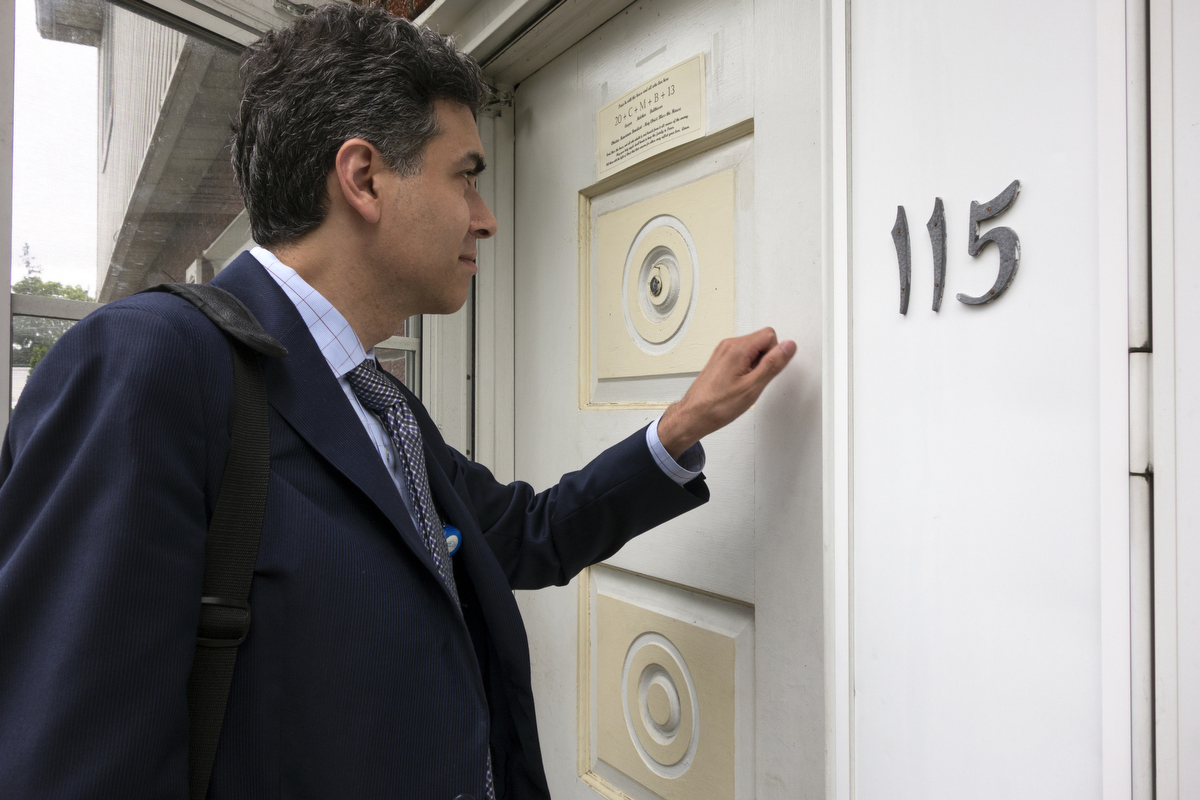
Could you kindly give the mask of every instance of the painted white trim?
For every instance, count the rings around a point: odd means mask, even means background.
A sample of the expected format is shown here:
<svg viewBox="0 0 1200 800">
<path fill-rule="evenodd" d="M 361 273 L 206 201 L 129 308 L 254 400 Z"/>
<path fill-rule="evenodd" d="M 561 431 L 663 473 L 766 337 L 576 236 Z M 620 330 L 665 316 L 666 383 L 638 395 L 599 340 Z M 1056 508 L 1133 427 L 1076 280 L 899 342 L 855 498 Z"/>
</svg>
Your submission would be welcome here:
<svg viewBox="0 0 1200 800">
<path fill-rule="evenodd" d="M 377 344 L 377 348 L 401 350 L 415 352 L 419 352 L 421 348 L 421 337 L 393 336 Z"/>
<path fill-rule="evenodd" d="M 213 265 L 214 274 L 218 274 L 236 259 L 243 251 L 251 249 L 256 245 L 252 237 L 248 214 L 244 208 L 213 241 L 204 251 L 202 255 Z"/>
<path fill-rule="evenodd" d="M 469 457 L 474 459 L 474 401 L 473 378 L 474 342 L 474 308 L 475 282 L 462 309 L 450 315 L 423 315 L 421 326 L 421 399 L 447 444 Z"/>
<path fill-rule="evenodd" d="M 4 354 L 5 366 L 0 371 L 0 428 L 6 431 L 9 415 L 12 371 L 11 364 L 11 256 L 13 143 L 15 39 L 15 0 L 4 0 L 0 6 L 0 115 L 0 218 L 3 222 L 0 226 L 0 279 L 3 289 L 0 294 L 0 353 Z"/>
<path fill-rule="evenodd" d="M 1130 518 L 1131 588 L 1131 685 L 1132 693 L 1131 738 L 1131 800 L 1154 800 L 1154 764 L 1153 647 L 1152 538 L 1152 492 L 1149 478 L 1133 474 L 1130 478 Z"/>
<path fill-rule="evenodd" d="M 479 129 L 490 167 L 479 178 L 479 190 L 499 223 L 496 236 L 479 242 L 479 272 L 476 279 L 475 370 L 475 460 L 489 467 L 499 481 L 514 481 L 514 441 L 515 433 L 514 370 L 513 193 L 514 167 L 513 108 L 502 108 L 497 116 L 480 116 Z"/>
<path fill-rule="evenodd" d="M 433 28 L 443 33 L 450 33 L 461 20 L 475 7 L 479 4 L 479 0 L 436 0 L 429 7 L 416 18 L 416 22 Z"/>
<path fill-rule="evenodd" d="M 819 797 L 829 787 L 828 678 L 829 523 L 826 481 L 827 390 L 829 217 L 831 145 L 830 96 L 831 1 L 754 0 L 752 72 L 754 83 L 754 192 L 760 212 L 755 214 L 755 264 L 750 326 L 772 325 L 780 338 L 794 340 L 798 347 L 792 362 L 763 393 L 754 407 L 754 590 L 756 613 L 756 715 L 757 792 L 759 797 Z M 788 102 L 780 102 L 780 87 L 788 87 Z M 787 263 L 792 269 L 770 269 L 762 266 Z M 779 210 L 786 209 L 786 224 L 780 224 Z"/>
<path fill-rule="evenodd" d="M 1132 774 L 1130 638 L 1129 375 L 1128 344 L 1129 331 L 1128 212 L 1126 39 L 1126 10 L 1124 0 L 1102 0 L 1097 6 L 1097 104 L 1098 324 L 1099 363 L 1100 601 L 1102 794 L 1105 800 L 1117 800 L 1130 797 Z"/>
<path fill-rule="evenodd" d="M 1176 544 L 1174 378 L 1175 374 L 1174 319 L 1173 85 L 1172 0 L 1150 0 L 1150 110 L 1152 290 L 1154 360 L 1153 403 L 1155 467 L 1154 500 L 1155 547 L 1154 552 L 1155 686 L 1155 750 L 1156 794 L 1157 800 L 1179 800 L 1178 672 Z"/>
<path fill-rule="evenodd" d="M 258 39 L 267 30 L 287 24 L 295 18 L 273 8 L 268 0 L 264 3 L 239 0 L 226 4 L 213 0 L 136 0 L 241 45 L 247 45 Z"/>
<path fill-rule="evenodd" d="M 1127 175 L 1129 272 L 1129 347 L 1134 348 L 1148 347 L 1151 341 L 1150 318 L 1150 248 L 1149 103 L 1148 45 L 1149 41 L 1147 0 L 1129 0 L 1126 5 L 1126 69 L 1127 147 L 1128 169 Z"/>
<path fill-rule="evenodd" d="M 852 435 L 852 328 L 850 227 L 851 173 L 850 132 L 850 0 L 832 0 L 830 11 L 830 95 L 828 104 L 831 162 L 826 230 L 827 236 L 825 367 L 826 472 L 827 536 L 832 538 L 831 563 L 827 568 L 827 662 L 832 666 L 827 672 L 828 763 L 826 797 L 837 800 L 851 800 L 854 796 L 853 761 L 853 599 L 852 536 L 853 532 Z"/>
<path fill-rule="evenodd" d="M 485 61 L 494 53 L 508 44 L 545 13 L 546 0 L 511 0 L 506 4 L 494 2 L 480 2 L 468 8 L 470 4 L 461 0 L 440 0 L 418 17 L 418 21 L 440 30 L 454 32 L 457 46 L 481 62 Z"/>
<path fill-rule="evenodd" d="M 629 4 L 628 0 L 563 0 L 548 13 L 539 18 L 496 53 L 490 54 L 484 65 L 485 74 L 500 84 L 514 86 L 561 54 L 605 23 Z"/>
</svg>

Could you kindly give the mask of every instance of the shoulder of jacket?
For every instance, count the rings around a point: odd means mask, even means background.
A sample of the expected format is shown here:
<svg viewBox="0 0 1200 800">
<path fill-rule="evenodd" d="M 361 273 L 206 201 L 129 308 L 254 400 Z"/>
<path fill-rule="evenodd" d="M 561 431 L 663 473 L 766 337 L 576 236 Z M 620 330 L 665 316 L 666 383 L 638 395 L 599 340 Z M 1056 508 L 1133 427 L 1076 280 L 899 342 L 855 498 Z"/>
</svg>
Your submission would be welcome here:
<svg viewBox="0 0 1200 800">
<path fill-rule="evenodd" d="M 106 304 L 90 314 L 79 324 L 88 328 L 114 328 L 133 336 L 139 333 L 150 335 L 165 333 L 164 328 L 173 332 L 185 343 L 209 344 L 224 342 L 225 338 L 221 331 L 194 306 L 185 299 L 165 292 L 140 293 Z"/>
</svg>

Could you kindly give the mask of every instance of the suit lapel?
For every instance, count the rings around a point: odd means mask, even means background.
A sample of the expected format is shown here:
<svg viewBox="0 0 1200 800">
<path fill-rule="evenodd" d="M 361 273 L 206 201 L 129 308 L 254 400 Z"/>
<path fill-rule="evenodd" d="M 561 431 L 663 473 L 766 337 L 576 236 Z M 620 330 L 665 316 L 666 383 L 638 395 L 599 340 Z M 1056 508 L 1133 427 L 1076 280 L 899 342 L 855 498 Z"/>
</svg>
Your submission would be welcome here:
<svg viewBox="0 0 1200 800">
<path fill-rule="evenodd" d="M 526 641 L 523 626 L 513 627 L 512 619 L 520 620 L 520 612 L 510 588 L 508 581 L 482 533 L 474 510 L 455 487 L 448 473 L 443 469 L 440 455 L 449 451 L 432 421 L 408 390 L 397 382 L 413 409 L 422 432 L 431 492 L 450 523 L 459 528 L 463 537 L 462 545 L 457 555 L 474 585 L 477 596 L 488 599 L 479 605 L 490 630 L 506 632 L 496 640 L 497 653 L 502 657 L 512 659 L 514 651 L 513 646 Z"/>
<path fill-rule="evenodd" d="M 295 307 L 266 271 L 250 253 L 244 253 L 215 279 L 214 283 L 236 295 L 254 314 L 267 332 L 282 342 L 290 354 L 284 359 L 262 358 L 269 403 L 315 450 L 366 494 L 388 518 L 404 542 L 442 584 L 438 571 L 383 462 Z"/>
</svg>

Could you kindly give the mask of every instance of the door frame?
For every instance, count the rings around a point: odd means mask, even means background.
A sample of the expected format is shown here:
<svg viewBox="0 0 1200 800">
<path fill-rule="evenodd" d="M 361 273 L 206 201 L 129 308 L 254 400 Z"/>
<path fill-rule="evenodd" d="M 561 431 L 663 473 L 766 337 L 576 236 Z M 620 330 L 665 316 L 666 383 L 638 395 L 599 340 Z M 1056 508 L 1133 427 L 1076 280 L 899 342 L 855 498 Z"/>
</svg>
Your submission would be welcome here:
<svg viewBox="0 0 1200 800">
<path fill-rule="evenodd" d="M 1179 337 L 1190 332 L 1175 321 L 1186 316 L 1186 303 L 1195 301 L 1195 282 L 1188 279 L 1196 258 L 1182 247 L 1192 218 L 1188 201 L 1195 198 L 1200 165 L 1189 142 L 1176 139 L 1181 128 L 1192 127 L 1200 116 L 1197 99 L 1200 83 L 1188 67 L 1197 63 L 1187 48 L 1188 36 L 1197 34 L 1200 22 L 1194 11 L 1184 11 L 1186 4 L 1168 0 L 1149 0 L 1149 129 L 1150 151 L 1151 309 L 1152 375 L 1147 386 L 1152 424 L 1148 448 L 1152 458 L 1153 548 L 1153 699 L 1155 790 L 1158 800 L 1194 797 L 1200 785 L 1196 761 L 1200 748 L 1200 707 L 1194 677 L 1200 666 L 1200 630 L 1196 625 L 1197 580 L 1200 575 L 1194 493 L 1180 482 L 1180 461 L 1194 461 L 1196 425 L 1189 417 L 1195 410 L 1195 399 L 1182 395 L 1178 384 L 1187 372 L 1194 374 L 1199 350 L 1195 342 Z"/>
</svg>

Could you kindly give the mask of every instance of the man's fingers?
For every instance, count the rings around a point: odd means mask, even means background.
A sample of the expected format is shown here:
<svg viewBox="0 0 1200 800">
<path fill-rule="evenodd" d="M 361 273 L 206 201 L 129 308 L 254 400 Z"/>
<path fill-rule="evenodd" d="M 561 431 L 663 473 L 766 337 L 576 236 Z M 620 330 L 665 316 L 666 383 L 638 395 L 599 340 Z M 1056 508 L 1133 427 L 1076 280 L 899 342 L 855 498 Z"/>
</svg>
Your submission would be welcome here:
<svg viewBox="0 0 1200 800">
<path fill-rule="evenodd" d="M 671 405 L 659 421 L 658 434 L 670 454 L 675 457 L 696 441 L 728 424 L 745 412 L 772 379 L 785 368 L 797 351 L 796 343 L 790 340 L 778 343 L 774 329 L 768 327 L 744 336 L 724 340 L 718 346 L 704 369 L 679 402 Z"/>
<path fill-rule="evenodd" d="M 776 334 L 773 328 L 766 327 L 745 336 L 746 340 L 754 347 L 758 354 L 756 360 L 776 346 L 777 342 Z"/>
<path fill-rule="evenodd" d="M 771 349 L 761 357 L 751 376 L 756 383 L 762 388 L 784 369 L 796 352 L 796 345 L 794 341 L 787 340 L 771 348 Z"/>
<path fill-rule="evenodd" d="M 763 357 L 775 347 L 777 343 L 775 331 L 769 326 L 734 340 L 740 345 L 739 350 L 743 353 L 743 357 L 747 359 L 747 374 L 752 373 L 759 365 Z"/>
</svg>

